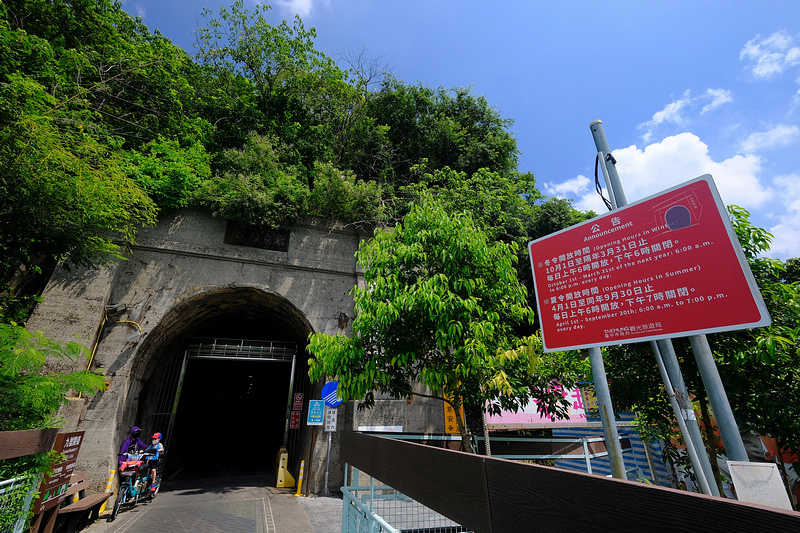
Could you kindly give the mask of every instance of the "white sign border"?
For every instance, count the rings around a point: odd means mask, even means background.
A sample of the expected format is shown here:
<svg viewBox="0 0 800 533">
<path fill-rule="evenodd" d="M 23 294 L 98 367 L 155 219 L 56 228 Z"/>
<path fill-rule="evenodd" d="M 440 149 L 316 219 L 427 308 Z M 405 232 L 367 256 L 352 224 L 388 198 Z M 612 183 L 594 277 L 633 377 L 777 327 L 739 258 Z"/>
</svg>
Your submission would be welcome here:
<svg viewBox="0 0 800 533">
<path fill-rule="evenodd" d="M 537 312 L 542 316 L 541 305 L 536 277 L 534 273 L 535 265 L 531 250 L 531 245 L 569 231 L 573 231 L 580 226 L 594 224 L 599 220 L 607 217 L 618 216 L 620 212 L 642 203 L 650 201 L 679 189 L 701 181 L 707 182 L 716 206 L 719 212 L 732 246 L 746 280 L 752 296 L 760 315 L 760 319 L 751 323 L 730 325 L 711 328 L 669 333 L 643 337 L 617 339 L 586 344 L 581 344 L 564 347 L 548 348 L 546 342 L 546 332 L 540 320 L 543 345 L 543 351 L 548 353 L 587 349 L 586 348 L 620 345 L 697 335 L 739 330 L 767 326 L 772 322 L 756 282 L 732 225 L 727 211 L 711 175 L 705 174 L 696 178 L 677 185 L 647 197 L 628 204 L 620 208 L 598 216 L 581 223 L 529 242 L 528 247 L 528 253 L 531 263 L 532 275 L 536 297 Z"/>
</svg>

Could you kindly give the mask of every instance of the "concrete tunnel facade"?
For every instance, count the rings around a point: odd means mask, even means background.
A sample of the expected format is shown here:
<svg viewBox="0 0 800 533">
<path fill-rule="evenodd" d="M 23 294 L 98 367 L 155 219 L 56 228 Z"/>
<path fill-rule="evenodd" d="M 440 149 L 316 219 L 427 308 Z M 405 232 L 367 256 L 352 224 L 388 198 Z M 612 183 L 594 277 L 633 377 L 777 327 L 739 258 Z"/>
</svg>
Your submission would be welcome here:
<svg viewBox="0 0 800 533">
<path fill-rule="evenodd" d="M 89 473 L 92 486 L 101 491 L 116 463 L 117 451 L 132 425 L 165 433 L 168 425 L 166 470 L 175 474 L 203 460 L 203 453 L 216 444 L 235 443 L 237 463 L 226 464 L 219 474 L 257 473 L 274 468 L 277 447 L 287 445 L 289 470 L 296 478 L 301 460 L 306 460 L 305 482 L 312 493 L 324 491 L 328 438 L 321 428 L 315 431 L 304 423 L 309 399 L 319 399 L 323 382 L 311 383 L 308 377 L 307 337 L 313 332 L 350 335 L 353 312 L 352 287 L 364 285 L 353 255 L 367 234 L 315 216 L 277 230 L 253 230 L 192 210 L 179 210 L 162 216 L 157 226 L 140 231 L 137 245 L 126 253 L 126 259 L 97 270 L 57 268 L 27 326 L 58 340 L 78 340 L 94 353 L 88 366 L 105 372 L 108 388 L 93 397 L 71 399 L 59 414 L 67 420 L 63 431 L 86 431 L 76 467 Z M 332 433 L 328 488 L 336 491 L 344 478 L 338 445 L 339 432 L 366 426 L 398 426 L 408 432 L 442 433 L 445 417 L 440 403 L 417 398 L 413 401 L 380 399 L 372 410 L 357 411 L 354 401 L 339 405 L 337 431 Z M 290 359 L 192 358 L 190 347 L 215 343 L 292 348 L 295 356 Z M 300 428 L 286 430 L 294 395 L 304 394 Z M 86 359 L 73 363 L 51 362 L 51 370 L 72 371 L 87 367 Z"/>
</svg>

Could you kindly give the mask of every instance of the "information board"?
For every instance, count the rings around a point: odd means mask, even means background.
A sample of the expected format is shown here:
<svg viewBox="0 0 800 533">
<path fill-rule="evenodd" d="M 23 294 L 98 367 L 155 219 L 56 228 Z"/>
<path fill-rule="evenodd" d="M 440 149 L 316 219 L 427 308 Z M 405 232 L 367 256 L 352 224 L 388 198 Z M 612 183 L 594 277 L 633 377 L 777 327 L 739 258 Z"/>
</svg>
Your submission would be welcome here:
<svg viewBox="0 0 800 533">
<path fill-rule="evenodd" d="M 681 185 L 528 244 L 545 351 L 550 352 L 765 326 L 771 322 L 769 316 L 711 176 L 705 175 Z"/>
<path fill-rule="evenodd" d="M 293 405 L 292 410 L 296 410 L 298 411 L 302 410 L 303 406 L 304 393 L 294 393 L 293 398 Z"/>
<path fill-rule="evenodd" d="M 335 432 L 337 429 L 338 413 L 337 409 L 333 408 L 327 408 L 325 414 L 325 424 L 324 424 L 326 432 Z"/>
<path fill-rule="evenodd" d="M 325 406 L 323 400 L 309 400 L 309 407 L 306 424 L 309 426 L 322 426 L 324 418 Z"/>
<path fill-rule="evenodd" d="M 84 431 L 58 434 L 52 450 L 63 453 L 63 460 L 54 466 L 51 474 L 43 480 L 39 487 L 39 496 L 33 506 L 34 513 L 38 514 L 59 504 L 63 501 L 73 473 L 84 434 Z"/>
</svg>

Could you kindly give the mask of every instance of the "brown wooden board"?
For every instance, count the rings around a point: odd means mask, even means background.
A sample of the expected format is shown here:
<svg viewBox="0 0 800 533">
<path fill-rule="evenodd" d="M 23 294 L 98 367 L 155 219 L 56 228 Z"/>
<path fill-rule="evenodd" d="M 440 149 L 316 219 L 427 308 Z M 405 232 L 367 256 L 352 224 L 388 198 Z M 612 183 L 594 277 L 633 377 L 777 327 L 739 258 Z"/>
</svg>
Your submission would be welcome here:
<svg viewBox="0 0 800 533">
<path fill-rule="evenodd" d="M 395 439 L 365 435 L 353 432 L 342 432 L 341 437 L 341 454 L 344 461 L 370 474 L 415 500 L 473 531 L 489 531 L 490 520 L 483 465 L 484 457 L 466 453 L 399 441 Z"/>
<path fill-rule="evenodd" d="M 0 460 L 47 452 L 52 449 L 58 432 L 58 428 L 49 428 L 51 429 L 7 431 L 0 432 Z"/>
<path fill-rule="evenodd" d="M 64 454 L 64 459 L 54 466 L 52 474 L 43 480 L 39 488 L 39 495 L 33 507 L 34 513 L 38 514 L 61 503 L 64 499 L 73 473 L 84 432 L 78 432 L 58 434 L 53 449 Z"/>
<path fill-rule="evenodd" d="M 800 513 L 645 484 L 453 451 L 352 432 L 343 432 L 341 436 L 341 456 L 344 461 L 434 510 L 477 533 L 513 533 L 531 531 L 567 531 L 574 530 L 623 532 L 672 531 L 800 531 Z"/>
<path fill-rule="evenodd" d="M 665 531 L 800 531 L 800 514 L 736 501 L 634 482 L 499 459 L 486 461 L 486 477 L 492 512 L 492 532 L 535 531 L 563 531 L 576 530 L 630 532 Z"/>
</svg>

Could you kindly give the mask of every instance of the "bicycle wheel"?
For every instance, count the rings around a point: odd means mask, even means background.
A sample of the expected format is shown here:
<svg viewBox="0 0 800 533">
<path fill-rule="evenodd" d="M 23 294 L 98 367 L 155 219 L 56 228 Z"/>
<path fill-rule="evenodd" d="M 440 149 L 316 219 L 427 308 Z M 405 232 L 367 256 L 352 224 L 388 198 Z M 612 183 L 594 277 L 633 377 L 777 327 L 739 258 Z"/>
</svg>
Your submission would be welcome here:
<svg viewBox="0 0 800 533">
<path fill-rule="evenodd" d="M 128 485 L 121 485 L 120 489 L 114 504 L 112 515 L 109 521 L 114 521 L 118 514 L 121 506 L 127 498 L 128 490 Z"/>
<path fill-rule="evenodd" d="M 156 479 L 153 484 L 153 487 L 151 491 L 150 489 L 150 496 L 151 500 L 155 498 L 160 488 L 161 477 L 160 474 L 157 474 Z"/>
</svg>

